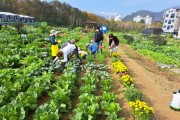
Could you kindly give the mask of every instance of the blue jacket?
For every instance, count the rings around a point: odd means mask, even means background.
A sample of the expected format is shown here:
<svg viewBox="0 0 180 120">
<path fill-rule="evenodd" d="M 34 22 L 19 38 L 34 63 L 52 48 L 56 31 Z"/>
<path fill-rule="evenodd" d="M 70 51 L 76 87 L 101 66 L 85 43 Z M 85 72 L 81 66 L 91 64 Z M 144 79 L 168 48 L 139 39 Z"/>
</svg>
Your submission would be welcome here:
<svg viewBox="0 0 180 120">
<path fill-rule="evenodd" d="M 50 41 L 51 45 L 54 45 L 55 43 L 55 36 L 50 36 Z"/>
<path fill-rule="evenodd" d="M 90 43 L 89 48 L 91 52 L 92 53 L 96 52 L 98 49 L 97 45 L 95 44 L 91 44 Z"/>
</svg>

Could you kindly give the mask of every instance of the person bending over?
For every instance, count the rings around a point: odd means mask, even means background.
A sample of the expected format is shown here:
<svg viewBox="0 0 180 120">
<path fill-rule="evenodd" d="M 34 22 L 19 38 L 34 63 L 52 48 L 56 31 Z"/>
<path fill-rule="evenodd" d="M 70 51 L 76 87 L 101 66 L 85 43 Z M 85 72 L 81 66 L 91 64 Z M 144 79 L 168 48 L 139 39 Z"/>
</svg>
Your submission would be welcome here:
<svg viewBox="0 0 180 120">
<path fill-rule="evenodd" d="M 73 44 L 76 42 L 73 38 L 72 40 L 67 40 L 63 45 L 62 43 L 61 49 L 62 49 L 68 45 L 68 43 Z"/>
<path fill-rule="evenodd" d="M 110 34 L 109 37 L 109 43 L 110 55 L 111 57 L 112 52 L 117 52 L 119 44 L 119 41 L 117 37 L 112 34 Z"/>
<path fill-rule="evenodd" d="M 98 51 L 98 47 L 96 43 L 95 44 L 93 40 L 92 39 L 90 44 L 87 44 L 86 48 L 88 48 L 90 52 L 91 55 L 93 55 Z"/>
<path fill-rule="evenodd" d="M 71 54 L 75 54 L 78 60 L 79 60 L 79 64 L 82 65 L 82 62 L 80 56 L 79 58 L 78 47 L 76 45 L 68 43 L 67 46 L 66 46 L 62 49 L 60 49 L 60 50 L 57 54 L 55 59 L 53 61 L 54 64 L 59 58 L 63 56 L 63 59 L 61 60 L 58 61 L 60 62 L 68 62 L 69 58 L 68 60 L 68 56 Z"/>
</svg>

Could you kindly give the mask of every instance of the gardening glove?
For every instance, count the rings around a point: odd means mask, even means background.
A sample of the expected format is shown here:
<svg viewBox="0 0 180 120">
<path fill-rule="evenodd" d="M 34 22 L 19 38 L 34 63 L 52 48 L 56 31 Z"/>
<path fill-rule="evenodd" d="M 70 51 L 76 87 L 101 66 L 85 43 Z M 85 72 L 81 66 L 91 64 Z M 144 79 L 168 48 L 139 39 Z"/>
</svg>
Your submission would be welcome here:
<svg viewBox="0 0 180 120">
<path fill-rule="evenodd" d="M 81 65 L 80 64 L 81 70 L 83 70 L 83 66 Z"/>
<path fill-rule="evenodd" d="M 58 59 L 58 57 L 56 57 L 53 61 L 53 65 Z"/>
</svg>

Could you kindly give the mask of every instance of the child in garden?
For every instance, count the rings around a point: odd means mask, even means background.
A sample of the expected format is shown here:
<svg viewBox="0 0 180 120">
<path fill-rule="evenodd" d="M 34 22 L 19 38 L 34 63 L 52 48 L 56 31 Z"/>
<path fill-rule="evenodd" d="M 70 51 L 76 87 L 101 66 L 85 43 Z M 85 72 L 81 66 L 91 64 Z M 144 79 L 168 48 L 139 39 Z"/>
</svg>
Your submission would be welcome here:
<svg viewBox="0 0 180 120">
<path fill-rule="evenodd" d="M 98 47 L 96 43 L 95 43 L 92 39 L 90 44 L 87 44 L 86 48 L 89 49 L 91 55 L 93 55 L 98 51 Z"/>
<path fill-rule="evenodd" d="M 79 55 L 83 60 L 87 58 L 85 57 L 89 54 L 87 52 L 82 50 L 79 48 L 78 47 Z"/>
</svg>

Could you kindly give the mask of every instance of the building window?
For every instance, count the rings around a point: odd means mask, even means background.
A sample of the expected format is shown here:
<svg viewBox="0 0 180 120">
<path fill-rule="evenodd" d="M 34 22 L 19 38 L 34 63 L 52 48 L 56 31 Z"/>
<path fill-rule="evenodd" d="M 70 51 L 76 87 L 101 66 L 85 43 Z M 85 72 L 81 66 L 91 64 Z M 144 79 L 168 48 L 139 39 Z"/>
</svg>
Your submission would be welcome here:
<svg viewBox="0 0 180 120">
<path fill-rule="evenodd" d="M 174 19 L 172 19 L 172 22 L 174 22 Z"/>
<path fill-rule="evenodd" d="M 171 25 L 171 28 L 173 28 L 173 25 Z"/>
<path fill-rule="evenodd" d="M 175 13 L 171 14 L 170 18 L 174 18 L 175 17 Z"/>
<path fill-rule="evenodd" d="M 170 25 L 169 26 L 168 24 L 167 29 L 170 29 Z"/>
<path fill-rule="evenodd" d="M 171 20 L 170 21 L 169 19 L 168 24 L 171 24 Z"/>
<path fill-rule="evenodd" d="M 163 28 L 166 28 L 166 25 L 164 25 Z"/>
<path fill-rule="evenodd" d="M 165 20 L 165 23 L 167 23 L 167 20 Z"/>
<path fill-rule="evenodd" d="M 170 16 L 168 15 L 170 14 L 166 14 L 166 17 Z"/>
</svg>

